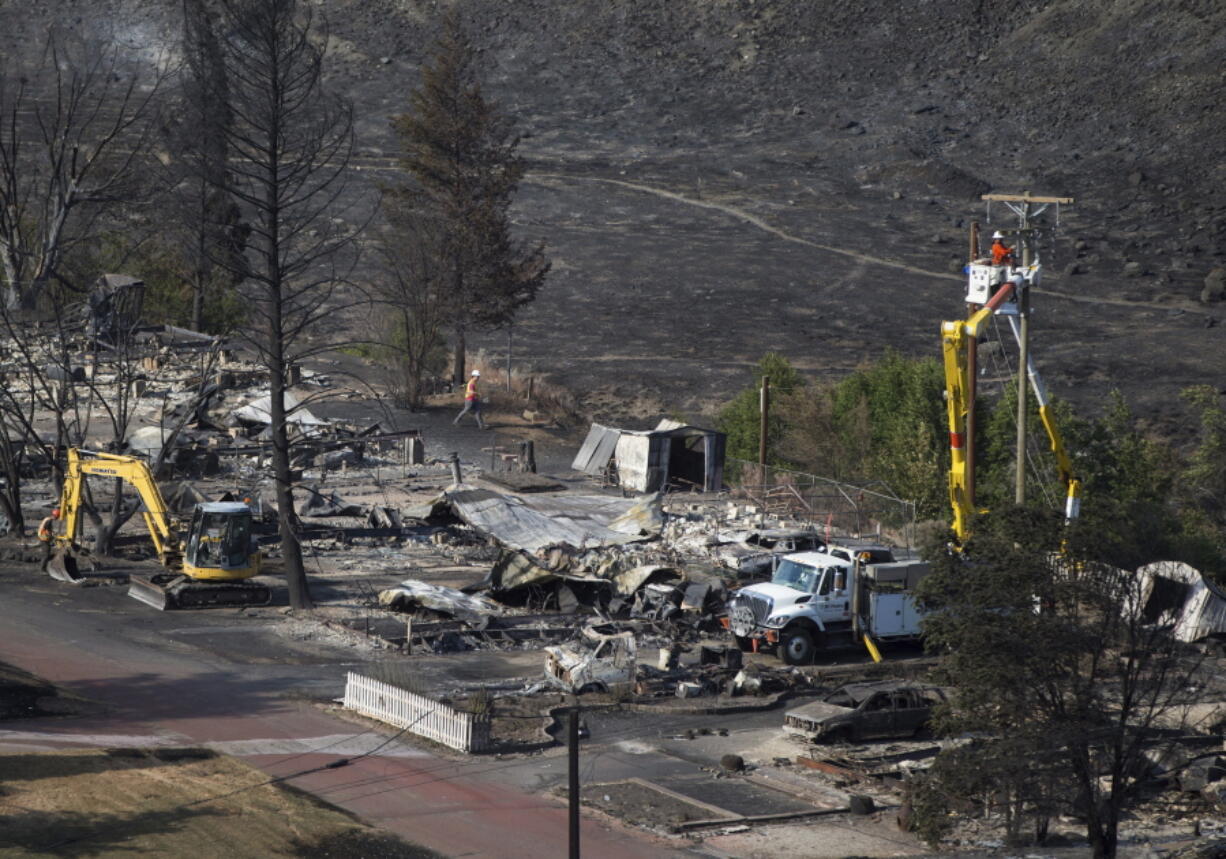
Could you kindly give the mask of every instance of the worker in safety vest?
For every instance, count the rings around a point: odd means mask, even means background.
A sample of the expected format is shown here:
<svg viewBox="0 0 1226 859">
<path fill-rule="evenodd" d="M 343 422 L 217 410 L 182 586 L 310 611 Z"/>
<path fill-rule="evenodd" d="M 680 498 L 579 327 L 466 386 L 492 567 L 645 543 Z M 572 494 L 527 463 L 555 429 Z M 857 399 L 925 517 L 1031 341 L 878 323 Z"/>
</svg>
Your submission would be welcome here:
<svg viewBox="0 0 1226 859">
<path fill-rule="evenodd" d="M 42 520 L 38 528 L 37 535 L 42 547 L 41 568 L 44 572 L 48 566 L 51 557 L 54 539 L 55 522 L 59 520 L 61 515 L 59 508 L 54 508 L 47 517 Z"/>
<path fill-rule="evenodd" d="M 995 266 L 1014 266 L 1016 262 L 1013 249 L 1003 243 L 1004 236 L 999 230 L 993 233 L 993 243 L 991 248 L 992 258 L 992 264 Z"/>
<path fill-rule="evenodd" d="M 469 412 L 473 414 L 480 429 L 486 428 L 481 412 L 481 403 L 478 391 L 478 385 L 480 378 L 480 370 L 473 370 L 465 389 L 465 400 L 464 407 L 454 420 L 452 424 L 458 424 L 460 419 Z"/>
</svg>

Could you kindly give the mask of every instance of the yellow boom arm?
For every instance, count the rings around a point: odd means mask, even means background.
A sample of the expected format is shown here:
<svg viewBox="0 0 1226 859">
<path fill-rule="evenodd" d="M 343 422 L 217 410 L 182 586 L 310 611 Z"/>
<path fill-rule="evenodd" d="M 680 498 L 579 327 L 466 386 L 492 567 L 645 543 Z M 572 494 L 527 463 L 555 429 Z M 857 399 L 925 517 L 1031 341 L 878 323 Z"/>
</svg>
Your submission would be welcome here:
<svg viewBox="0 0 1226 859">
<path fill-rule="evenodd" d="M 953 531 L 960 542 L 966 538 L 970 519 L 973 512 L 968 485 L 968 462 L 966 446 L 966 437 L 968 413 L 973 406 L 970 394 L 972 381 L 969 376 L 968 344 L 977 338 L 983 325 L 992 315 L 1013 293 L 1015 285 L 1006 282 L 989 300 L 984 306 L 967 320 L 947 321 L 942 323 L 942 335 L 951 458 L 948 487 L 953 517 Z"/>
<path fill-rule="evenodd" d="M 86 475 L 97 475 L 118 478 L 135 488 L 143 504 L 142 514 L 160 558 L 168 566 L 178 561 L 181 555 L 178 536 L 173 526 L 164 500 L 147 464 L 141 460 L 133 457 L 74 448 L 69 448 L 67 454 L 67 467 L 60 504 L 61 517 L 65 523 L 64 536 L 58 539 L 71 546 L 76 543 L 80 526 L 82 497 Z"/>
<path fill-rule="evenodd" d="M 969 482 L 966 431 L 969 410 L 974 407 L 970 397 L 971 381 L 969 377 L 968 345 L 979 336 L 982 326 L 1011 295 L 1015 288 L 1013 283 L 1005 283 L 984 306 L 967 320 L 947 321 L 942 324 L 943 351 L 947 393 L 947 407 L 951 453 L 951 465 L 949 475 L 949 492 L 953 518 L 953 531 L 960 542 L 967 538 L 969 521 L 973 512 L 968 487 Z M 1050 447 L 1056 458 L 1059 477 L 1066 488 L 1065 519 L 1075 519 L 1079 514 L 1081 483 L 1075 476 L 1052 413 L 1045 388 L 1032 361 L 1028 358 L 1027 373 L 1038 404 L 1040 419 L 1049 439 Z M 1008 317 L 1015 336 L 1020 338 L 1016 317 Z"/>
</svg>

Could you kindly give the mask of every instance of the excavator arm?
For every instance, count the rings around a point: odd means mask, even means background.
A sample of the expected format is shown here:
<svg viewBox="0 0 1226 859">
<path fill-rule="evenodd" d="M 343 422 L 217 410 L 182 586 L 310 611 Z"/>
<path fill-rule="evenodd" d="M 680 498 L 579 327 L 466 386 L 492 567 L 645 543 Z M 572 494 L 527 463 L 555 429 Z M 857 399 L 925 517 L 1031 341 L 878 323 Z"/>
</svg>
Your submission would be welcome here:
<svg viewBox="0 0 1226 859">
<path fill-rule="evenodd" d="M 67 465 L 60 505 L 61 517 L 65 523 L 64 535 L 58 540 L 70 546 L 77 544 L 81 522 L 82 498 L 86 476 L 93 475 L 117 478 L 134 487 L 142 502 L 142 514 L 160 559 L 168 568 L 182 560 L 178 536 L 170 518 L 166 504 L 147 464 L 133 457 L 74 448 L 68 448 Z"/>
</svg>

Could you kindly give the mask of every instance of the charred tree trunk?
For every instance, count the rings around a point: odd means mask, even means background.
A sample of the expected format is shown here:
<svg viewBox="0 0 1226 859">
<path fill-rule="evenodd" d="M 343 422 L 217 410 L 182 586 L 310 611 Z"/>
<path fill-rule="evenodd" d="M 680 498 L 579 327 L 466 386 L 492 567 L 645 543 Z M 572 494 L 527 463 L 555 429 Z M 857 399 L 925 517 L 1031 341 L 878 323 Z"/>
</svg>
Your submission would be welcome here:
<svg viewBox="0 0 1226 859">
<path fill-rule="evenodd" d="M 453 369 L 453 383 L 458 386 L 466 384 L 466 346 L 465 329 L 463 325 L 457 325 L 455 329 L 455 335 Z"/>
<path fill-rule="evenodd" d="M 232 161 L 245 166 L 223 173 L 215 170 L 211 180 L 238 203 L 250 218 L 250 242 L 245 245 L 252 258 L 228 255 L 216 263 L 247 284 L 249 295 L 247 337 L 269 374 L 270 430 L 282 552 L 291 608 L 314 608 L 304 568 L 293 502 L 293 484 L 286 405 L 287 370 L 327 346 L 308 342 L 310 331 L 344 307 L 334 300 L 334 289 L 345 280 L 337 265 L 355 247 L 353 232 L 341 226 L 348 163 L 353 149 L 352 110 L 346 102 L 328 96 L 322 85 L 323 46 L 328 42 L 327 33 L 312 20 L 311 4 L 292 0 L 219 0 L 220 19 L 216 32 L 225 34 L 218 59 L 225 72 L 211 77 L 226 83 L 225 99 L 232 109 L 233 121 L 222 129 Z"/>
<path fill-rule="evenodd" d="M 270 410 L 273 466 L 278 510 L 278 523 L 281 540 L 281 549 L 291 608 L 303 610 L 313 609 L 314 605 L 305 573 L 296 525 L 293 496 L 293 478 L 291 466 L 285 404 L 286 370 L 284 357 L 279 338 L 272 337 L 268 364 L 270 375 Z M 280 313 L 275 311 L 269 317 L 270 327 L 280 323 Z"/>
</svg>

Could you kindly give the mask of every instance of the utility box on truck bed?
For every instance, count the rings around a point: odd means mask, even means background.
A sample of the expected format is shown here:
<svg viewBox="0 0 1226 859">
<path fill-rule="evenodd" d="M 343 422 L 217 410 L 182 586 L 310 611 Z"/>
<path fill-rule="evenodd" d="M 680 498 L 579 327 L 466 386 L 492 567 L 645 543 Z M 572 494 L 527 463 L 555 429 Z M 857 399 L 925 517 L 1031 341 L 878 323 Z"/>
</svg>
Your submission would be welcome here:
<svg viewBox="0 0 1226 859">
<path fill-rule="evenodd" d="M 916 609 L 913 598 L 910 594 L 899 592 L 871 592 L 868 596 L 867 619 L 871 634 L 878 639 L 889 639 L 918 636 L 920 630 L 920 616 Z"/>
</svg>

